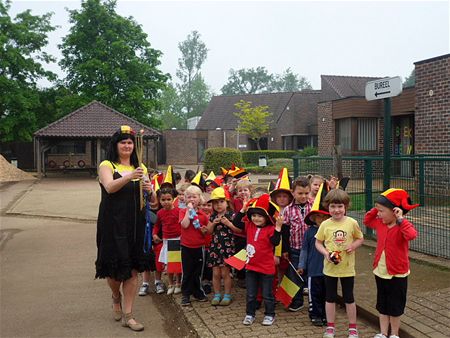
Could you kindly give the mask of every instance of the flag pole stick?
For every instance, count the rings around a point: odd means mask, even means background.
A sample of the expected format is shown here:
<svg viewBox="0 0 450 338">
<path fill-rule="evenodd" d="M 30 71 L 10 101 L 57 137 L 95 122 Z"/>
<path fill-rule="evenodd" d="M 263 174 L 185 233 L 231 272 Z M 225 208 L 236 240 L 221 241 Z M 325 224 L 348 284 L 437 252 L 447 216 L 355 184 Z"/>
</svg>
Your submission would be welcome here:
<svg viewBox="0 0 450 338">
<path fill-rule="evenodd" d="M 293 269 L 297 276 L 301 279 L 304 284 L 305 282 L 301 275 L 298 273 L 296 269 L 293 265 L 289 259 L 288 261 L 290 265 Z"/>
</svg>

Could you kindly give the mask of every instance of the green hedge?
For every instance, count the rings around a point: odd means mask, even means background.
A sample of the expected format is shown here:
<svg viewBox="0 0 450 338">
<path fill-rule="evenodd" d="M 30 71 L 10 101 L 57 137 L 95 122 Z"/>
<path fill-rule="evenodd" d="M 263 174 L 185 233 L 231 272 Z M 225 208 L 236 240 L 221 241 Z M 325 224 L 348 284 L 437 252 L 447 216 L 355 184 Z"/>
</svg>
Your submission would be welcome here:
<svg viewBox="0 0 450 338">
<path fill-rule="evenodd" d="M 246 165 L 258 165 L 259 160 L 259 156 L 264 155 L 269 159 L 284 158 L 291 158 L 295 155 L 306 156 L 304 157 L 317 155 L 317 148 L 311 147 L 306 147 L 303 151 L 280 150 L 272 150 L 250 151 L 246 151 L 242 152 L 242 159 Z"/>
<path fill-rule="evenodd" d="M 204 166 L 204 171 L 208 173 L 213 170 L 216 175 L 221 174 L 220 167 L 230 168 L 233 163 L 239 167 L 243 166 L 243 162 L 241 153 L 239 150 L 231 148 L 210 148 L 205 151 Z"/>
</svg>

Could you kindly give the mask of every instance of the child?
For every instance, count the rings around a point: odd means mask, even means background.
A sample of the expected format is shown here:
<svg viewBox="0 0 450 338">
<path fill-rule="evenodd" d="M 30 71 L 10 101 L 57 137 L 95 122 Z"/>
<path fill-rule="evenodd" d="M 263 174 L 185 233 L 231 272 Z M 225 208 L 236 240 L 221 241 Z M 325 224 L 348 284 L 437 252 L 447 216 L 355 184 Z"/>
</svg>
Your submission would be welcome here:
<svg viewBox="0 0 450 338">
<path fill-rule="evenodd" d="M 323 206 L 322 201 L 328 190 L 324 187 L 326 184 L 322 183 L 319 188 L 316 198 L 310 212 L 305 216 L 305 222 L 309 227 L 305 234 L 298 267 L 298 272 L 302 274 L 307 271 L 309 295 L 309 317 L 313 325 L 318 326 L 326 325 L 325 300 L 325 279 L 323 273 L 323 257 L 319 251 L 315 248 L 315 236 L 322 222 L 331 217 L 330 214 Z"/>
<path fill-rule="evenodd" d="M 172 240 L 180 240 L 181 229 L 178 221 L 179 213 L 179 209 L 173 206 L 173 204 L 175 193 L 174 189 L 170 188 L 163 188 L 158 193 L 160 203 L 162 207 L 157 213 L 157 221 L 153 230 L 153 238 L 155 242 L 163 243 L 159 255 L 155 252 L 159 262 L 167 265 L 168 261 L 167 258 L 168 242 Z M 167 290 L 168 295 L 181 293 L 181 274 L 168 273 L 169 284 Z M 162 238 L 159 233 L 160 228 L 162 231 Z M 158 291 L 158 285 L 157 287 L 157 293 L 163 293 Z M 176 284 L 173 284 L 174 280 Z"/>
<path fill-rule="evenodd" d="M 311 190 L 308 197 L 310 203 L 314 203 L 316 196 L 319 190 L 320 186 L 325 180 L 322 176 L 318 175 L 312 175 L 309 179 L 310 184 L 310 188 Z"/>
<path fill-rule="evenodd" d="M 178 194 L 174 202 L 174 206 L 179 208 L 180 209 L 184 209 L 186 208 L 185 197 L 185 193 L 186 189 L 190 186 L 190 183 L 183 183 L 177 188 L 177 192 Z"/>
<path fill-rule="evenodd" d="M 187 183 L 191 183 L 191 182 L 196 175 L 196 172 L 192 171 L 194 170 L 187 169 L 189 170 L 186 170 L 184 177 L 184 182 Z"/>
<path fill-rule="evenodd" d="M 400 318 L 404 311 L 407 293 L 407 277 L 410 273 L 408 251 L 409 242 L 417 237 L 417 232 L 413 225 L 403 217 L 408 211 L 416 208 L 419 204 L 412 204 L 408 193 L 401 189 L 388 189 L 379 196 L 375 203 L 375 207 L 370 210 L 364 217 L 364 224 L 377 231 L 377 246 L 373 265 L 377 289 L 377 302 L 376 307 L 379 313 L 380 332 L 373 338 L 384 338 L 388 337 L 389 323 L 391 327 L 391 338 L 398 338 L 400 323 Z"/>
<path fill-rule="evenodd" d="M 333 189 L 326 196 L 324 202 L 324 207 L 328 208 L 331 218 L 323 222 L 320 226 L 317 232 L 315 245 L 318 251 L 325 257 L 323 272 L 325 276 L 326 294 L 326 309 L 327 327 L 323 337 L 326 338 L 334 338 L 335 334 L 335 306 L 337 295 L 337 285 L 338 279 L 340 279 L 342 288 L 343 298 L 346 305 L 346 310 L 349 323 L 349 338 L 358 338 L 358 333 L 356 325 L 356 306 L 354 301 L 353 292 L 355 269 L 355 255 L 354 251 L 363 244 L 363 235 L 356 220 L 346 215 L 350 202 L 350 197 L 346 192 L 340 189 Z"/>
<path fill-rule="evenodd" d="M 293 194 L 294 198 L 291 204 L 286 207 L 283 212 L 284 221 L 290 228 L 290 232 L 289 243 L 290 247 L 289 252 L 289 258 L 294 267 L 298 266 L 301 248 L 302 248 L 302 243 L 307 227 L 304 219 L 311 209 L 311 204 L 308 199 L 308 196 L 310 192 L 309 180 L 305 177 L 298 177 L 293 184 Z M 288 309 L 293 312 L 300 311 L 303 307 L 303 285 L 294 297 L 291 304 Z"/>
<path fill-rule="evenodd" d="M 196 186 L 189 186 L 185 192 L 185 199 L 187 203 L 187 208 L 181 209 L 179 218 L 181 225 L 181 246 L 182 268 L 183 273 L 182 280 L 182 295 L 181 306 L 187 306 L 191 304 L 190 299 L 191 294 L 197 301 L 204 302 L 208 300 L 201 286 L 201 277 L 204 258 L 204 249 L 205 239 L 203 234 L 201 228 L 207 225 L 208 219 L 206 215 L 198 208 L 202 201 L 202 191 Z"/>
<path fill-rule="evenodd" d="M 201 205 L 201 209 L 209 218 L 213 212 L 212 202 L 210 196 L 212 196 L 208 193 L 204 193 L 204 200 Z"/>
<path fill-rule="evenodd" d="M 202 281 L 202 287 L 206 295 L 210 294 L 212 289 L 211 284 L 213 274 L 212 272 L 212 268 L 208 266 L 206 258 L 204 261 Z M 210 201 L 210 193 L 203 193 L 203 200 L 200 206 L 201 210 L 205 213 L 208 218 L 208 220 L 213 212 L 212 201 Z M 209 257 L 209 252 L 211 240 L 211 235 L 207 231 L 203 231 L 205 238 L 205 257 Z"/>
<path fill-rule="evenodd" d="M 281 236 L 281 227 L 284 219 L 278 215 L 278 207 L 271 201 L 269 194 L 265 194 L 252 202 L 246 213 L 241 212 L 237 214 L 233 223 L 238 227 L 245 230 L 247 237 L 247 251 L 246 282 L 247 296 L 246 315 L 243 321 L 243 325 L 250 325 L 254 322 L 255 318 L 257 303 L 256 298 L 259 284 L 262 288 L 265 309 L 265 316 L 262 324 L 268 326 L 272 325 L 275 319 L 275 301 L 272 289 L 273 280 L 275 272 L 274 247 L 279 244 Z M 274 217 L 278 216 L 275 223 Z"/>
<path fill-rule="evenodd" d="M 232 283 L 230 271 L 230 267 L 224 263 L 224 260 L 234 255 L 235 253 L 233 232 L 241 232 L 241 230 L 233 225 L 231 221 L 233 214 L 227 197 L 224 188 L 220 187 L 213 190 L 210 200 L 213 207 L 213 213 L 210 218 L 207 227 L 208 233 L 212 235 L 208 260 L 208 266 L 213 268 L 213 282 L 214 296 L 210 305 L 219 305 L 226 306 L 231 303 L 231 291 Z M 221 292 L 221 282 L 222 278 L 224 282 L 224 294 L 222 299 Z"/>
</svg>

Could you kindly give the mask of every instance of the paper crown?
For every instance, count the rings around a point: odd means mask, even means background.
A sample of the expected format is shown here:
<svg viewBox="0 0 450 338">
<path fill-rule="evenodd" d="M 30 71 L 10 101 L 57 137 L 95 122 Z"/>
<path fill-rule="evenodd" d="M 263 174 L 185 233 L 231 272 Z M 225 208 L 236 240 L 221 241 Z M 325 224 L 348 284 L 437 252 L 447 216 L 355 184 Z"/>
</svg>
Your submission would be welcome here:
<svg viewBox="0 0 450 338">
<path fill-rule="evenodd" d="M 253 199 L 249 201 L 249 207 L 247 211 L 247 216 L 250 220 L 252 214 L 259 214 L 264 216 L 268 219 L 271 224 L 275 224 L 275 219 L 279 213 L 279 209 L 277 205 L 270 200 L 270 194 L 262 194 L 259 198 Z"/>
<path fill-rule="evenodd" d="M 309 225 L 312 225 L 316 223 L 310 217 L 316 214 L 330 215 L 330 214 L 326 208 L 324 207 L 322 203 L 329 190 L 326 182 L 320 185 L 318 192 L 316 196 L 313 204 L 310 211 L 305 217 L 305 223 Z"/>
<path fill-rule="evenodd" d="M 289 196 L 290 203 L 292 202 L 293 198 L 293 196 L 291 190 L 291 183 L 288 175 L 288 171 L 287 168 L 282 168 L 280 171 L 279 175 L 274 187 L 270 192 L 270 197 L 274 200 L 278 192 L 286 192 Z"/>
<path fill-rule="evenodd" d="M 244 168 L 240 168 L 238 167 L 233 163 L 231 168 L 227 171 L 226 175 L 230 176 L 234 178 L 240 178 L 244 176 L 248 175 L 248 174 Z"/>
<path fill-rule="evenodd" d="M 128 134 L 135 135 L 135 133 L 130 126 L 126 125 L 122 125 L 119 130 L 119 133 L 124 134 Z"/>
<path fill-rule="evenodd" d="M 213 171 L 211 171 L 205 180 L 206 185 L 208 185 L 212 183 L 216 177 Z"/>
<path fill-rule="evenodd" d="M 171 165 L 169 165 L 167 169 L 165 176 L 164 174 L 164 179 L 162 183 L 160 184 L 160 188 L 174 188 L 174 182 L 173 177 L 174 179 L 173 169 Z"/>
<path fill-rule="evenodd" d="M 192 179 L 191 184 L 198 186 L 202 191 L 204 191 L 205 185 L 205 179 L 204 179 L 201 171 L 198 171 L 195 177 Z"/>
<path fill-rule="evenodd" d="M 222 187 L 218 187 L 213 190 L 208 201 L 208 203 L 214 201 L 212 200 L 217 200 L 224 199 L 228 201 L 230 200 L 230 197 L 229 192 Z"/>
<path fill-rule="evenodd" d="M 402 189 L 392 188 L 385 191 L 377 198 L 376 203 L 383 205 L 390 208 L 398 207 L 402 209 L 404 214 L 413 209 L 419 206 L 419 204 L 411 204 L 411 199 L 408 193 Z"/>
</svg>

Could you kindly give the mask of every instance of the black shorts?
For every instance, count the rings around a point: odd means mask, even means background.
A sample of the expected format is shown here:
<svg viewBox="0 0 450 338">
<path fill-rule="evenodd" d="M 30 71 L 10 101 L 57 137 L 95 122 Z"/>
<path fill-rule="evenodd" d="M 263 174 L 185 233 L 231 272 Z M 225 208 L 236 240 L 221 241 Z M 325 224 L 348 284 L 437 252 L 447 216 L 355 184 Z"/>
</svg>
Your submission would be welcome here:
<svg viewBox="0 0 450 338">
<path fill-rule="evenodd" d="M 394 277 L 391 279 L 385 279 L 375 276 L 377 288 L 377 301 L 376 308 L 380 314 L 396 317 L 401 316 L 404 312 L 405 307 L 406 303 L 407 291 L 407 277 Z"/>
<path fill-rule="evenodd" d="M 326 302 L 331 303 L 336 303 L 337 299 L 337 283 L 340 278 L 341 284 L 344 303 L 349 304 L 354 303 L 353 289 L 354 285 L 354 277 L 335 277 L 325 276 L 326 298 Z"/>
</svg>

